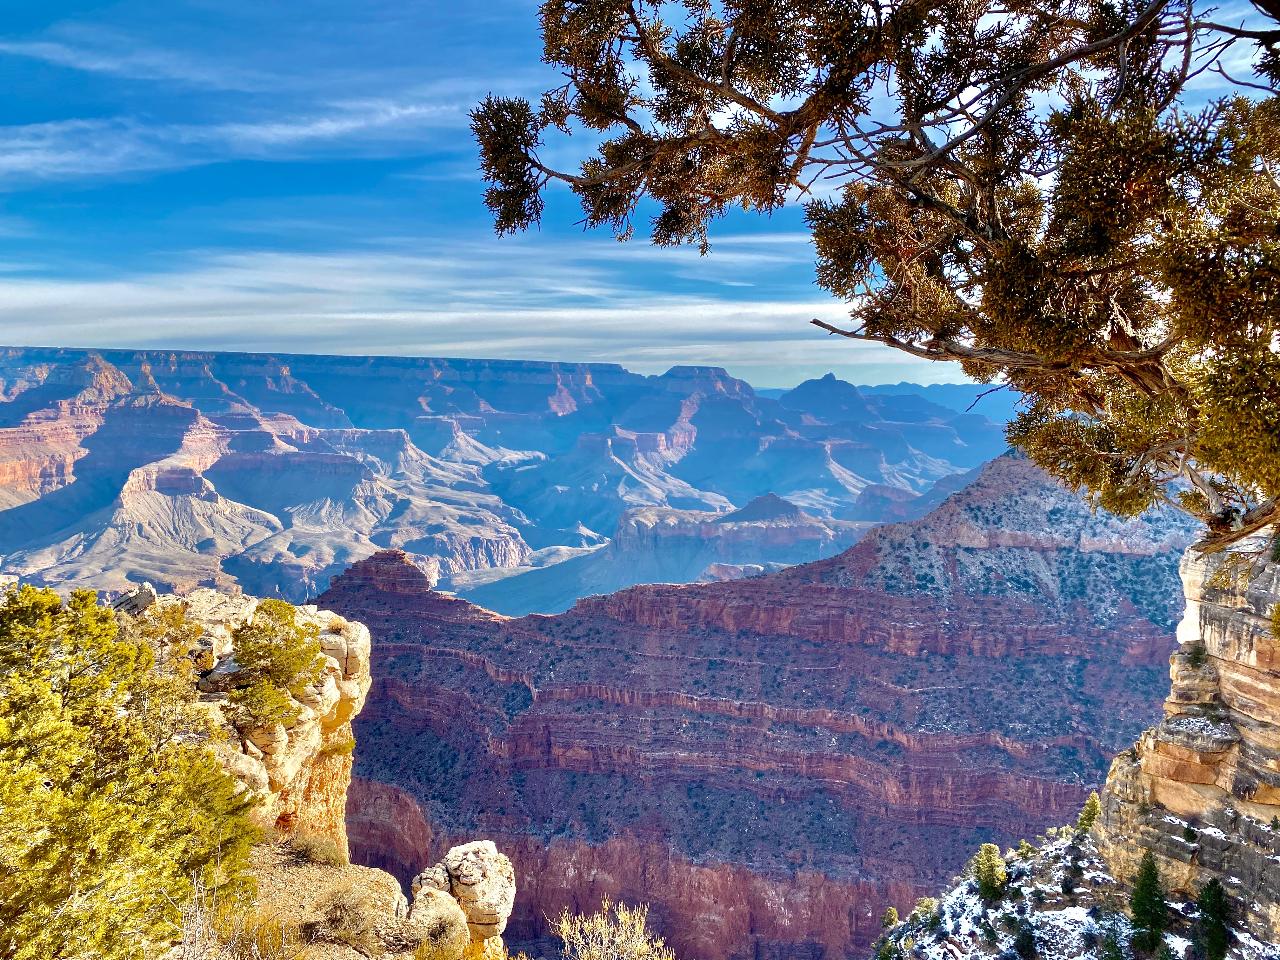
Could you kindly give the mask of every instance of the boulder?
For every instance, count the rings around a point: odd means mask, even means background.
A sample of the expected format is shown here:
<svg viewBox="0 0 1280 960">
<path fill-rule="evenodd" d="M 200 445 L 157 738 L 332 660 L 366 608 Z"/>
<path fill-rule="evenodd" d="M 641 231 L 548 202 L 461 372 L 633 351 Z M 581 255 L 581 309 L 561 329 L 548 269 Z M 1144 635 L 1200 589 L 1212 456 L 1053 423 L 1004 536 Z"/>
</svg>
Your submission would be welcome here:
<svg viewBox="0 0 1280 960">
<path fill-rule="evenodd" d="M 500 937 L 505 928 L 514 903 L 515 893 L 514 870 L 510 860 L 489 840 L 479 840 L 451 848 L 441 862 L 420 872 L 412 881 L 411 888 L 414 898 L 414 910 L 418 909 L 419 898 L 430 903 L 436 893 L 447 893 L 457 902 L 466 918 L 471 942 L 477 944 Z"/>
</svg>

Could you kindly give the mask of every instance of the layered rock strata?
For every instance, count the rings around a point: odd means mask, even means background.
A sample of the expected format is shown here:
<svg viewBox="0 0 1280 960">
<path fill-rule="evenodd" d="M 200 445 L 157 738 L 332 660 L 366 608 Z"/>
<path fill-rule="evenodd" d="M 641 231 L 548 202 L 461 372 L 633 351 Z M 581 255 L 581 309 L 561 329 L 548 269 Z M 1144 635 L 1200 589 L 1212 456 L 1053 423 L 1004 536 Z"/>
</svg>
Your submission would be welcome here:
<svg viewBox="0 0 1280 960">
<path fill-rule="evenodd" d="M 1207 879 L 1220 879 L 1252 933 L 1263 940 L 1280 941 L 1280 645 L 1273 620 L 1280 597 L 1280 562 L 1273 561 L 1271 538 L 1258 537 L 1216 556 L 1188 552 L 1180 568 L 1188 605 L 1178 629 L 1179 647 L 1170 658 L 1172 683 L 1160 724 L 1144 732 L 1133 748 L 1114 759 L 1103 795 L 1103 815 L 1097 830 L 1102 853 L 1116 876 L 1131 881 L 1144 850 L 1154 851 L 1166 883 L 1177 892 L 1192 896 Z"/>
<path fill-rule="evenodd" d="M 840 556 L 756 578 L 695 586 L 654 585 L 581 601 L 565 614 L 509 619 L 442 595 L 400 553 L 381 552 L 340 576 L 318 602 L 369 625 L 374 637 L 374 691 L 358 725 L 361 748 L 349 812 L 353 856 L 407 878 L 469 835 L 491 836 L 511 857 L 523 881 L 508 934 L 521 943 L 547 936 L 546 916 L 595 908 L 603 895 L 651 904 L 655 922 L 681 954 L 715 960 L 855 955 L 877 935 L 884 906 L 903 908 L 953 875 L 984 839 L 1007 843 L 1073 817 L 1111 759 L 1157 711 L 1178 612 L 1176 562 L 1191 533 L 1165 517 L 1131 523 L 1094 513 L 1023 460 L 1004 457 L 922 521 L 878 529 Z"/>
<path fill-rule="evenodd" d="M 826 377 L 775 400 L 716 368 L 674 368 L 661 376 L 640 376 L 615 365 L 428 358 L 386 358 L 0 347 L 0 572 L 52 586 L 120 590 L 147 579 L 174 593 L 209 585 L 300 601 L 323 590 L 333 575 L 380 548 L 402 548 L 434 578 L 466 577 L 479 571 L 547 565 L 605 540 L 629 509 L 728 514 L 767 493 L 788 497 L 829 528 L 850 515 L 875 520 L 875 503 L 856 505 L 869 484 L 887 485 L 910 499 L 940 478 L 971 468 L 1003 450 L 1000 424 L 903 395 L 865 404 L 854 386 Z M 752 564 L 812 559 L 831 553 L 825 533 L 788 547 L 799 531 L 745 521 L 727 539 L 720 527 L 704 529 Z M 648 579 L 691 581 L 712 561 L 662 564 L 663 553 L 648 553 Z M 583 589 L 614 589 L 596 577 Z"/>
</svg>

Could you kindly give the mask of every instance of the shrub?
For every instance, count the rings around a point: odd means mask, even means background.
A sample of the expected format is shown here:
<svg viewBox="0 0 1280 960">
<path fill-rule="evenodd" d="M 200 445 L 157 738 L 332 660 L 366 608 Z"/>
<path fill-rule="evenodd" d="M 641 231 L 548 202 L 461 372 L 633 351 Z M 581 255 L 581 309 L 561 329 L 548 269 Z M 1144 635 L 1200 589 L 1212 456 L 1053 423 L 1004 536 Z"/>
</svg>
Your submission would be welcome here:
<svg viewBox="0 0 1280 960">
<path fill-rule="evenodd" d="M 324 835 L 300 833 L 289 838 L 286 845 L 295 856 L 310 863 L 333 866 L 349 864 L 349 859 L 337 842 Z"/>
<path fill-rule="evenodd" d="M 229 718 L 239 728 L 257 728 L 279 723 L 288 726 L 297 722 L 300 710 L 291 698 L 300 696 L 306 687 L 318 682 L 323 673 L 324 662 L 318 638 L 320 628 L 314 623 L 298 624 L 294 607 L 283 601 L 270 599 L 261 601 L 251 621 L 233 631 L 234 656 L 238 669 L 236 687 L 229 692 Z"/>
<path fill-rule="evenodd" d="M 881 919 L 881 923 L 882 929 L 889 929 L 898 925 L 900 921 L 898 912 L 894 906 L 889 906 L 885 911 Z"/>
<path fill-rule="evenodd" d="M 378 914 L 368 902 L 365 894 L 356 883 L 348 883 L 329 892 L 317 905 L 321 919 L 320 923 L 312 926 L 308 933 L 312 942 L 327 942 L 344 944 L 367 956 L 374 950 L 382 950 L 375 928 Z"/>
<path fill-rule="evenodd" d="M 1207 657 L 1207 651 L 1203 642 L 1197 642 L 1189 645 L 1186 649 L 1186 658 L 1188 665 L 1194 668 L 1200 668 L 1205 664 Z"/>
<path fill-rule="evenodd" d="M 921 922 L 931 915 L 937 910 L 938 902 L 935 898 L 927 897 L 917 899 L 908 918 L 908 922 L 915 923 Z"/>
<path fill-rule="evenodd" d="M 302 946 L 300 933 L 296 927 L 286 923 L 278 917 L 253 907 L 248 908 L 238 905 L 229 905 L 218 912 L 214 924 L 216 941 L 221 948 L 220 960 L 296 960 L 301 954 Z"/>
<path fill-rule="evenodd" d="M 978 885 L 978 891 L 983 900 L 992 901 L 999 899 L 1003 892 L 1007 881 L 1007 873 L 1004 861 L 996 844 L 987 843 L 982 845 L 972 862 L 972 873 Z"/>
<path fill-rule="evenodd" d="M 258 835 L 249 818 L 250 803 L 201 741 L 209 729 L 195 705 L 195 689 L 166 650 L 146 637 L 121 631 L 115 615 L 87 591 L 76 591 L 65 604 L 55 592 L 25 586 L 9 590 L 0 601 L 0 838 L 0 955 L 7 960 L 39 960 L 61 956 L 90 956 L 103 960 L 132 960 L 177 937 L 196 885 L 224 895 L 244 886 L 248 851 Z"/>
<path fill-rule="evenodd" d="M 1029 923 L 1020 922 L 1014 941 L 1013 949 L 1021 960 L 1034 960 L 1038 955 L 1038 945 L 1034 935 L 1034 931 Z"/>
<path fill-rule="evenodd" d="M 648 908 L 643 905 L 632 908 L 620 903 L 615 904 L 606 897 L 597 912 L 587 915 L 574 915 L 565 910 L 554 924 L 554 930 L 563 942 L 563 960 L 675 960 L 675 955 L 660 937 L 653 935 L 647 928 Z"/>
<path fill-rule="evenodd" d="M 1077 819 L 1075 827 L 1077 833 L 1084 833 L 1089 831 L 1097 820 L 1101 813 L 1100 799 L 1097 791 L 1092 791 L 1086 801 Z"/>
</svg>

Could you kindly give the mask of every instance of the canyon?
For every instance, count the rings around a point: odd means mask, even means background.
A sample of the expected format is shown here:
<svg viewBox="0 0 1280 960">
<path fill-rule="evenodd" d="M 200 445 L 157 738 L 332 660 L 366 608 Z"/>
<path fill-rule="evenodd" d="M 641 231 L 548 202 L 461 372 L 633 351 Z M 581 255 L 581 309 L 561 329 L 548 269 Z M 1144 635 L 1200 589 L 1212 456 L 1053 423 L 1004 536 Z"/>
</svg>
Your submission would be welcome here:
<svg viewBox="0 0 1280 960">
<path fill-rule="evenodd" d="M 868 396 L 832 375 L 767 397 L 717 368 L 676 367 L 659 376 L 640 376 L 615 365 L 425 358 L 351 357 L 0 347 L 0 572 L 32 583 L 120 591 L 144 580 L 181 594 L 202 585 L 300 601 L 321 592 L 336 573 L 381 549 L 401 549 L 435 584 L 492 600 L 486 586 L 504 571 L 526 578 L 501 596 L 527 595 L 526 610 L 561 610 L 586 593 L 652 580 L 699 580 L 712 564 L 761 570 L 835 554 L 875 521 L 904 518 L 922 494 L 1003 452 L 1005 406 L 992 407 L 996 420 L 965 410 L 978 395 L 975 386 L 939 396 L 954 406 L 931 402 L 909 388 Z M 739 513 L 770 494 L 805 516 L 783 523 L 776 509 L 756 518 Z M 581 560 L 548 592 L 542 570 L 568 560 Z"/>
<path fill-rule="evenodd" d="M 650 903 L 655 925 L 681 955 L 723 960 L 855 956 L 878 936 L 882 911 L 936 891 L 987 839 L 1004 844 L 1073 818 L 1090 789 L 1101 783 L 1111 758 L 1157 715 L 1181 604 L 1176 561 L 1193 534 L 1189 524 L 1164 513 L 1127 521 L 1093 510 L 1018 456 L 1000 457 L 921 519 L 876 528 L 842 554 L 771 573 L 710 583 L 645 585 L 580 600 L 562 615 L 507 617 L 433 590 L 431 580 L 403 551 L 381 550 L 339 576 L 317 602 L 371 629 L 374 685 L 355 730 L 359 744 L 347 822 L 353 858 L 407 880 L 415 867 L 468 836 L 488 836 L 512 857 L 520 883 L 508 938 L 535 947 L 547 938 L 546 916 L 595 907 L 602 895 Z"/>
</svg>

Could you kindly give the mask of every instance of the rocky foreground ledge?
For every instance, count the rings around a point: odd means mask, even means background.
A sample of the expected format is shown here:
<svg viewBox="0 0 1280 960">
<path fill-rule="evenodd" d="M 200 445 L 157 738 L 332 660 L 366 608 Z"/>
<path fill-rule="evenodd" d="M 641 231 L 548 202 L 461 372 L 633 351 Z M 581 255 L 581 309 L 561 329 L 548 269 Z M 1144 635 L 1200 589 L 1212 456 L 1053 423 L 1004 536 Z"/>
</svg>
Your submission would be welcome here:
<svg viewBox="0 0 1280 960">
<path fill-rule="evenodd" d="M 259 893 L 256 909 L 319 941 L 339 944 L 324 957 L 375 957 L 439 960 L 497 960 L 507 955 L 502 938 L 517 890 L 512 862 L 487 839 L 453 846 L 440 862 L 418 874 L 408 899 L 395 878 L 381 870 L 349 865 L 345 814 L 355 743 L 351 722 L 363 707 L 370 687 L 370 633 L 364 625 L 313 605 L 295 607 L 296 622 L 316 625 L 325 664 L 320 680 L 292 696 L 297 721 L 234 733 L 213 746 L 225 769 L 259 799 L 255 814 L 270 839 L 252 857 Z M 119 614 L 132 617 L 178 605 L 202 634 L 194 650 L 202 702 L 220 718 L 227 691 L 236 687 L 235 631 L 253 620 L 260 598 L 200 588 L 184 596 L 158 593 L 146 583 L 118 598 L 114 605 Z M 352 941 L 351 915 L 360 914 L 360 943 Z"/>
</svg>

